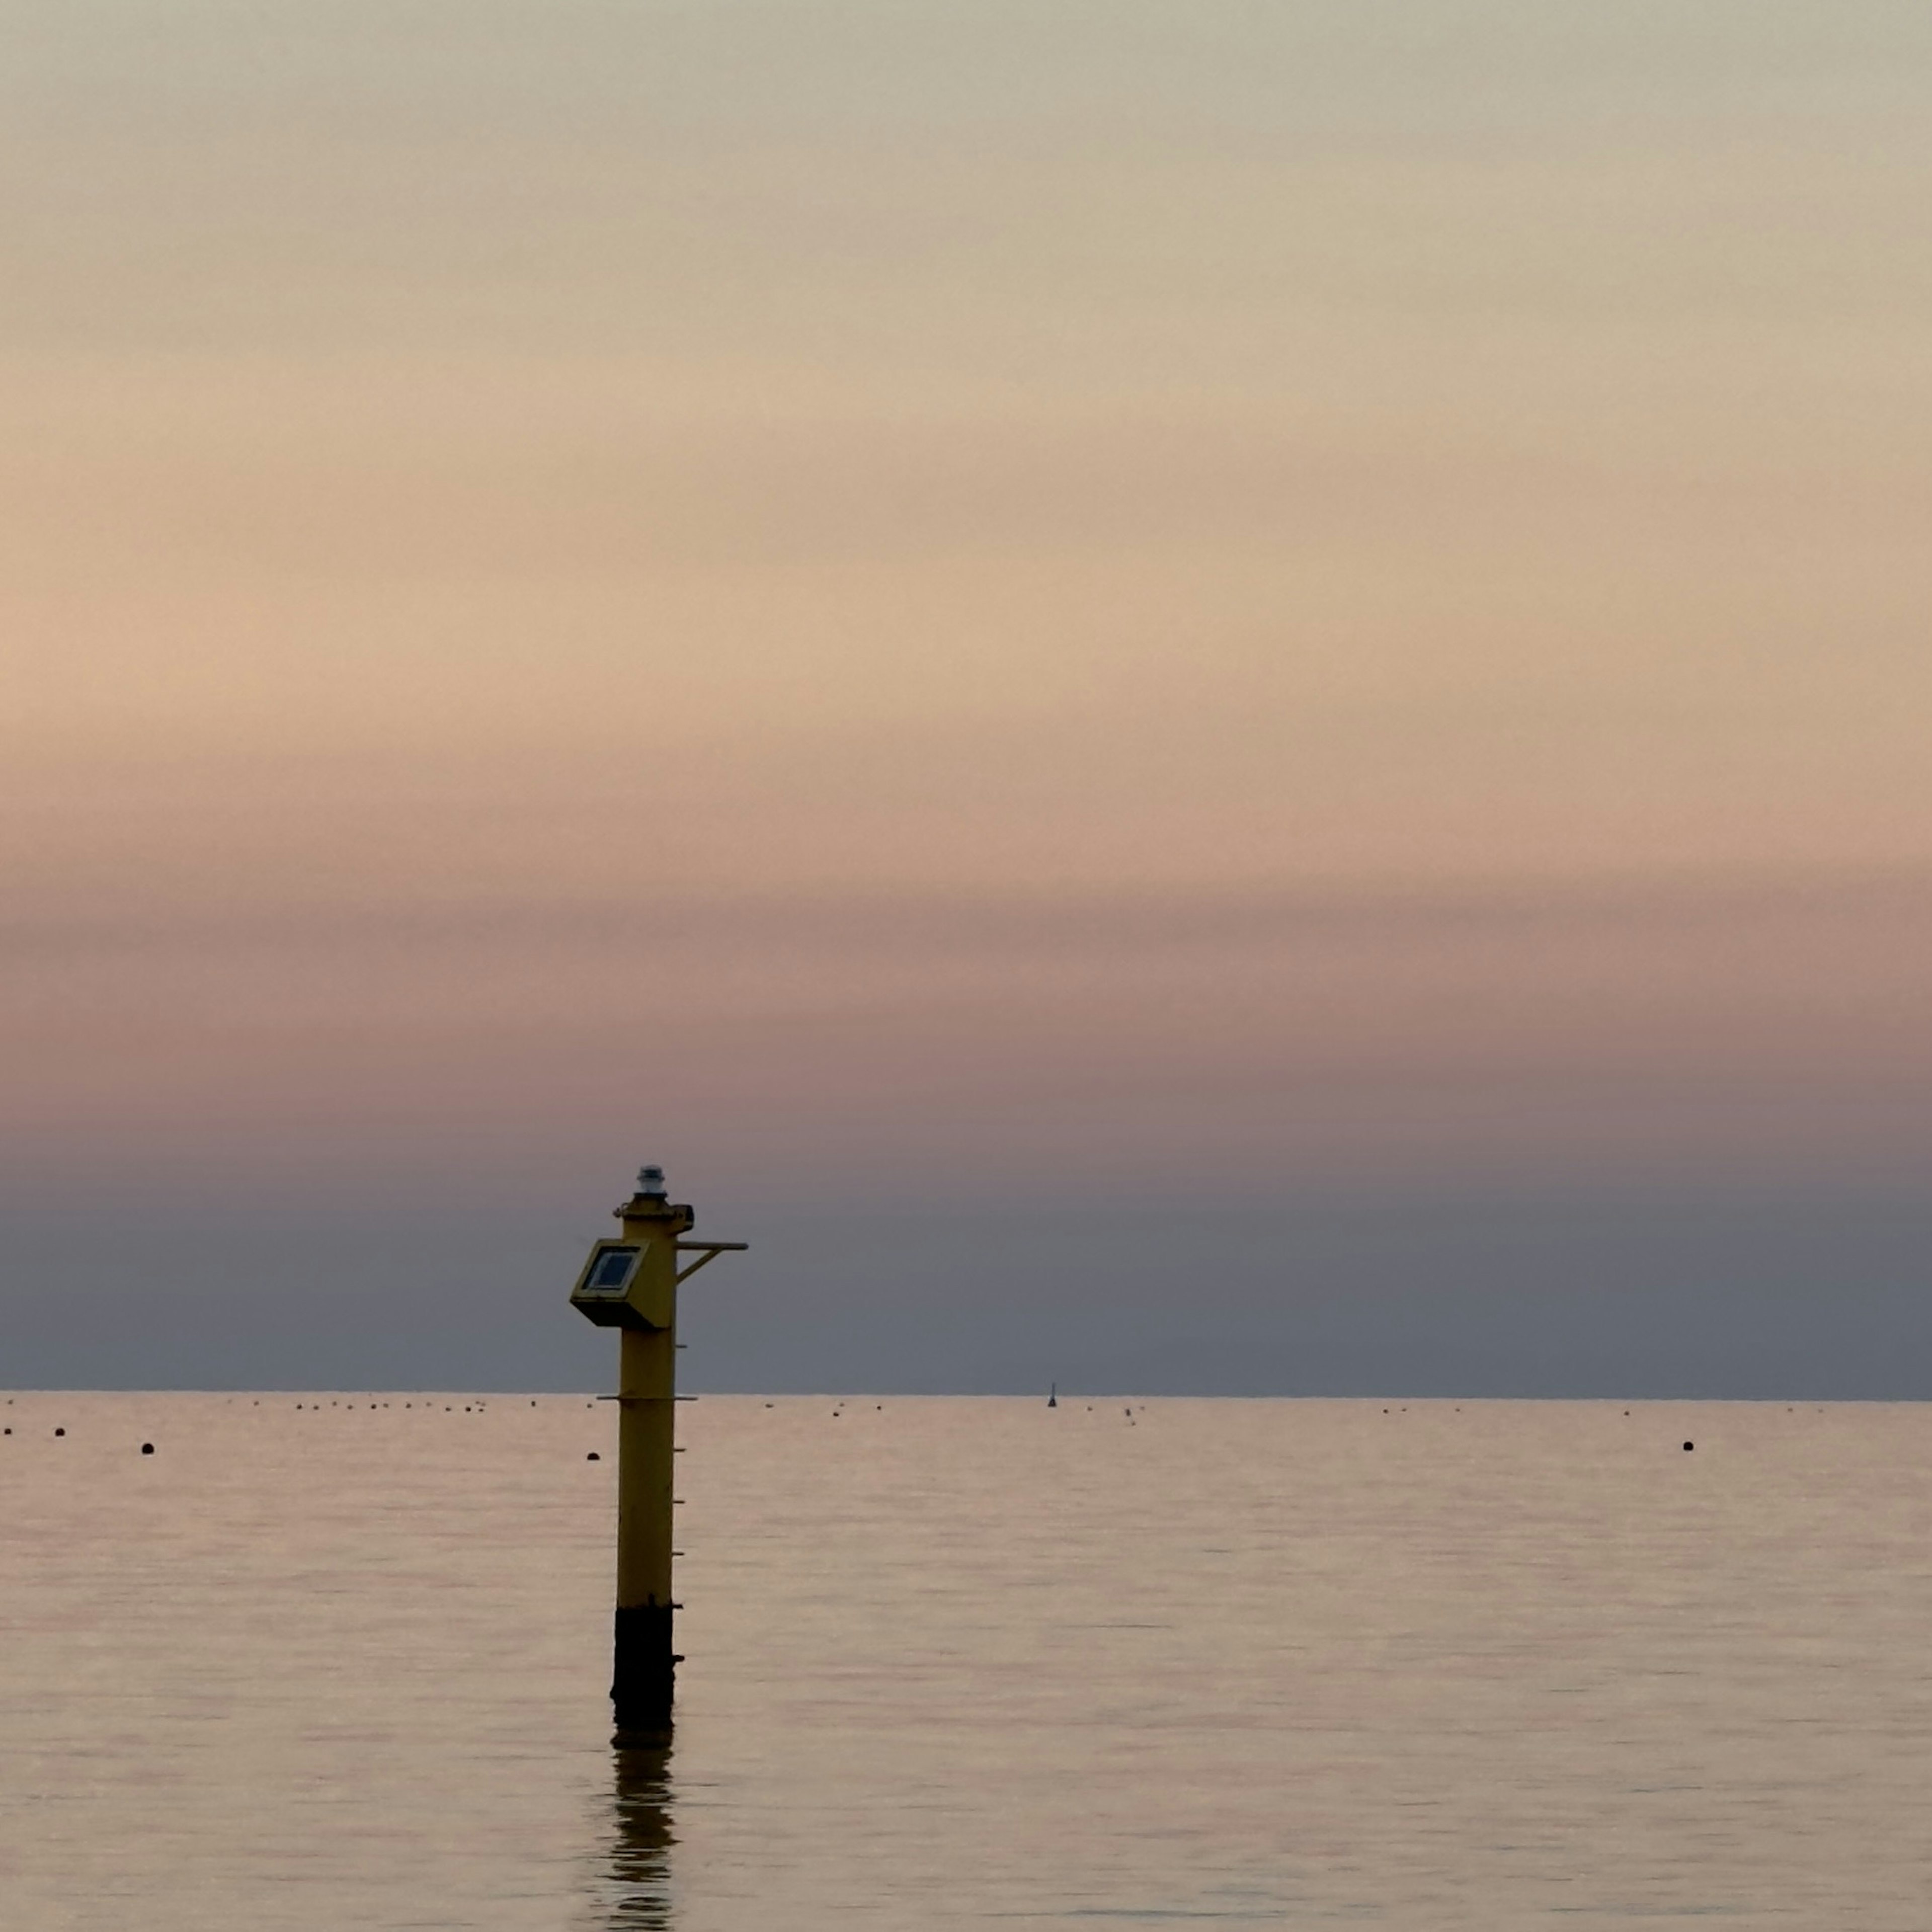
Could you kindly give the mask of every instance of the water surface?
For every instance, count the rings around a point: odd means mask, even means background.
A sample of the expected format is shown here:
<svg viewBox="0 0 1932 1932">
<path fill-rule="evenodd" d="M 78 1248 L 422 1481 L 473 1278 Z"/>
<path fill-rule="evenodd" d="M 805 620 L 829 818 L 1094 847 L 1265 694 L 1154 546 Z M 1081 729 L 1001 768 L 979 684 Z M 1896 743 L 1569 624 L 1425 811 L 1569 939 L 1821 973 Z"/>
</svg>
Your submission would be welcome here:
<svg viewBox="0 0 1932 1932">
<path fill-rule="evenodd" d="M 1165 1924 L 1612 1927 L 1651 1918 L 1918 1930 L 1932 1886 L 1922 1807 L 1932 1784 L 1932 1577 L 1926 1562 L 1932 1411 L 1909 1406 L 1067 1400 L 709 1397 L 684 1409 L 680 1723 L 668 1754 L 613 1754 L 606 1700 L 614 1472 L 610 1408 L 572 1396 L 16 1395 L 0 1442 L 0 1921 L 13 1932 L 435 1927 L 818 1932 L 819 1928 Z"/>
</svg>

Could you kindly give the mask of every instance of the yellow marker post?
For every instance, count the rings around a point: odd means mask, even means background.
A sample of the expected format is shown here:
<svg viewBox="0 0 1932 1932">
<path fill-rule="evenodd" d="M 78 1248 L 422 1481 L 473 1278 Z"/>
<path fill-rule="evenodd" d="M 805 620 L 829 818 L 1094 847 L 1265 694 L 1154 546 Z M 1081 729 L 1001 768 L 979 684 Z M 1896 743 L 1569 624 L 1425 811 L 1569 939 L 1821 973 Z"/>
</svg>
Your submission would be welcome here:
<svg viewBox="0 0 1932 1932">
<path fill-rule="evenodd" d="M 744 1250 L 747 1243 L 688 1240 L 695 1217 L 691 1206 L 668 1203 L 662 1168 L 648 1166 L 639 1172 L 637 1193 L 616 1212 L 622 1233 L 595 1244 L 569 1298 L 592 1323 L 620 1330 L 618 1545 L 613 1699 L 618 1743 L 660 1736 L 671 1726 L 674 1672 L 672 1583 L 676 1294 L 679 1286 L 722 1252 Z"/>
</svg>

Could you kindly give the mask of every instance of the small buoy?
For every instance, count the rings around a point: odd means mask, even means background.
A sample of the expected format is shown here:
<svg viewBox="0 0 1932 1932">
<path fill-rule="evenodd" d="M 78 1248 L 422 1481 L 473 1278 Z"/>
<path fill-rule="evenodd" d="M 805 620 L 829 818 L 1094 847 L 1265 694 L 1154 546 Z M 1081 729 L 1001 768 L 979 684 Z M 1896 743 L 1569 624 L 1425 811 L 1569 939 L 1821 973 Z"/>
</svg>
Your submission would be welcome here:
<svg viewBox="0 0 1932 1932">
<path fill-rule="evenodd" d="M 152 1442 L 144 1442 L 141 1446 L 140 1453 L 144 1456 L 150 1456 L 154 1453 L 154 1446 Z"/>
<path fill-rule="evenodd" d="M 586 1460 L 590 1462 L 596 1462 L 601 1460 L 598 1452 L 592 1451 L 587 1454 Z"/>
<path fill-rule="evenodd" d="M 1694 1442 L 1687 1440 L 1683 1443 L 1682 1447 L 1684 1451 L 1688 1452 L 1692 1451 L 1695 1447 Z"/>
<path fill-rule="evenodd" d="M 53 1432 L 56 1437 L 64 1437 L 65 1433 L 64 1426 L 59 1426 L 56 1428 Z"/>
</svg>

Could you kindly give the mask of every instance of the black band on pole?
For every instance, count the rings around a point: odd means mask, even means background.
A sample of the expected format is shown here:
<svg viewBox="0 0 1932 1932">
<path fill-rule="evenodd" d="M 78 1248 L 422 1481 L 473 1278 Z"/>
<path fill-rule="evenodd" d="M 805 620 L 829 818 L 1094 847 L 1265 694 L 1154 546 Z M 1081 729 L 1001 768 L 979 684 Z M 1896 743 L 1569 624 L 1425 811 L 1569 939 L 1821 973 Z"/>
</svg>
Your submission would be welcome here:
<svg viewBox="0 0 1932 1932">
<path fill-rule="evenodd" d="M 620 1734 L 662 1732 L 671 1728 L 676 1659 L 673 1650 L 673 1610 L 668 1604 L 616 1608 L 614 1620 L 614 1668 L 611 1694 L 616 1730 Z"/>
</svg>

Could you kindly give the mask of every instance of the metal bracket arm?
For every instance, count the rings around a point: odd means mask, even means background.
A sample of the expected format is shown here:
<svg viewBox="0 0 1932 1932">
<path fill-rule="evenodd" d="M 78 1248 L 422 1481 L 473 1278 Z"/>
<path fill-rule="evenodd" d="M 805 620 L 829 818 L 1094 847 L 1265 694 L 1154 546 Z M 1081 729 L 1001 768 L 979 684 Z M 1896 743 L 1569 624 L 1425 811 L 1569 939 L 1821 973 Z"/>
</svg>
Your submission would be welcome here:
<svg viewBox="0 0 1932 1932">
<path fill-rule="evenodd" d="M 674 1280 L 680 1285 L 722 1252 L 748 1250 L 749 1244 L 740 1241 L 706 1242 L 680 1240 L 674 1244 L 677 1252 L 695 1252 L 700 1257 L 677 1273 Z"/>
</svg>

